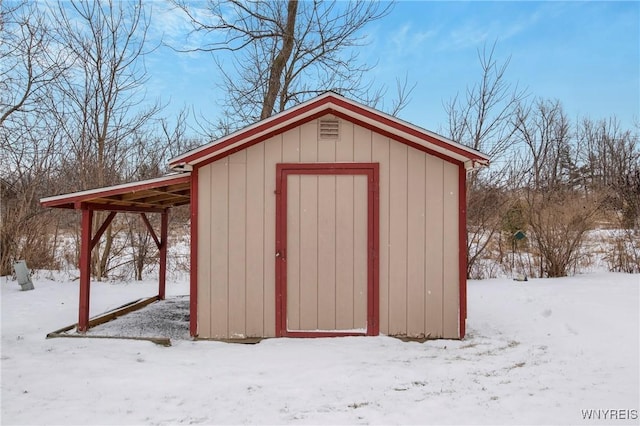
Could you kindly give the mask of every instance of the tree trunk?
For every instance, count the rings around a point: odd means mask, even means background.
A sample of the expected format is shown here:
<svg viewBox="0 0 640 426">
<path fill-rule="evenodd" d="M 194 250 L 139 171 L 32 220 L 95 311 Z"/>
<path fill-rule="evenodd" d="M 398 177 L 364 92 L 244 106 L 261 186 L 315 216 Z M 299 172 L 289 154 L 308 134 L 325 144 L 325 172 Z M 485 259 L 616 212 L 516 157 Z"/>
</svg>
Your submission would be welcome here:
<svg viewBox="0 0 640 426">
<path fill-rule="evenodd" d="M 293 50 L 295 35 L 295 27 L 298 3 L 298 0 L 289 0 L 287 7 L 287 20 L 283 36 L 283 43 L 281 49 L 271 65 L 270 70 L 267 92 L 265 97 L 261 114 L 261 120 L 268 118 L 273 114 L 273 109 L 282 85 L 282 74 Z"/>
</svg>

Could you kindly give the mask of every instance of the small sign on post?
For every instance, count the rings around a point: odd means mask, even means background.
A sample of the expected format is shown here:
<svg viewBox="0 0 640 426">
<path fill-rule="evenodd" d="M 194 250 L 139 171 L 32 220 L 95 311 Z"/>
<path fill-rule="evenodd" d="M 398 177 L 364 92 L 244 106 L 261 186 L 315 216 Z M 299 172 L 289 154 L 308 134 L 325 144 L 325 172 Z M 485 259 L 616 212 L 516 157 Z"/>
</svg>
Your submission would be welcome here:
<svg viewBox="0 0 640 426">
<path fill-rule="evenodd" d="M 19 260 L 14 263 L 14 269 L 17 279 L 22 291 L 33 290 L 34 288 L 33 284 L 30 277 L 30 272 L 26 264 L 26 260 Z"/>
</svg>

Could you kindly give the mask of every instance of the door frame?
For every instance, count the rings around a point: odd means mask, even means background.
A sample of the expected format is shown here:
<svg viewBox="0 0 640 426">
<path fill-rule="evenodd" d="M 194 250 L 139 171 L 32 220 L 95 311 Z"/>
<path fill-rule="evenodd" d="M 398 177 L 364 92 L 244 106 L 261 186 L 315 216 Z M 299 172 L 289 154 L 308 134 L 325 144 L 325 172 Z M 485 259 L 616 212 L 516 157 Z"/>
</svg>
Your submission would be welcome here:
<svg viewBox="0 0 640 426">
<path fill-rule="evenodd" d="M 276 241 L 275 254 L 276 326 L 276 337 L 329 337 L 367 335 L 374 336 L 379 334 L 379 163 L 277 163 L 276 168 Z M 287 179 L 288 175 L 363 175 L 367 176 L 367 308 L 367 328 L 365 333 L 330 331 L 287 331 L 287 272 L 286 257 L 287 229 Z"/>
</svg>

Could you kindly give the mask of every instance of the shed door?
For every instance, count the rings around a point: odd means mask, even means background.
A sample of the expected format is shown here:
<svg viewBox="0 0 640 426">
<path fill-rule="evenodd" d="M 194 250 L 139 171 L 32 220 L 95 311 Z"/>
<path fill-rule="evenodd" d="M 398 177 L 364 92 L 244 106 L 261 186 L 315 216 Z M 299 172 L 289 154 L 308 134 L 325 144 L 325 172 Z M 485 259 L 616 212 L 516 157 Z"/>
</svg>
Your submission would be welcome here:
<svg viewBox="0 0 640 426">
<path fill-rule="evenodd" d="M 320 336 L 377 334 L 377 204 L 377 164 L 280 164 L 278 168 L 276 262 L 277 278 L 277 328 L 280 336 Z"/>
</svg>

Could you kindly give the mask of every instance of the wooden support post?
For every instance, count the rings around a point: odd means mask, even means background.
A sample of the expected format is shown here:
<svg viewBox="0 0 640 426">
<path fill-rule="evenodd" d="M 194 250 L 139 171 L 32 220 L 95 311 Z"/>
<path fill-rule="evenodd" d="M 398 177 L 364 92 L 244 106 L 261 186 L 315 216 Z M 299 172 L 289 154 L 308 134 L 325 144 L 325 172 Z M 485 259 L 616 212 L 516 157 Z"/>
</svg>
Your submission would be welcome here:
<svg viewBox="0 0 640 426">
<path fill-rule="evenodd" d="M 166 209 L 161 212 L 161 225 L 160 238 L 159 240 L 149 220 L 144 212 L 140 213 L 142 219 L 157 247 L 159 251 L 159 285 L 158 296 L 159 300 L 165 300 L 166 274 L 166 260 L 168 243 L 167 245 L 168 229 L 168 209 Z"/>
<path fill-rule="evenodd" d="M 82 209 L 81 232 L 80 267 L 79 311 L 78 332 L 86 332 L 88 327 L 89 319 L 90 286 L 91 272 L 92 227 L 93 210 L 87 209 Z"/>
<path fill-rule="evenodd" d="M 197 280 L 198 256 L 198 167 L 193 169 L 191 176 L 191 187 L 190 192 L 191 196 L 190 211 L 190 223 L 191 227 L 190 234 L 190 334 L 194 339 L 198 334 L 197 322 L 198 318 L 198 284 Z"/>
<path fill-rule="evenodd" d="M 166 271 L 167 260 L 168 238 L 168 209 L 161 214 L 161 231 L 159 251 L 159 288 L 158 297 L 161 301 L 165 299 Z"/>
</svg>

